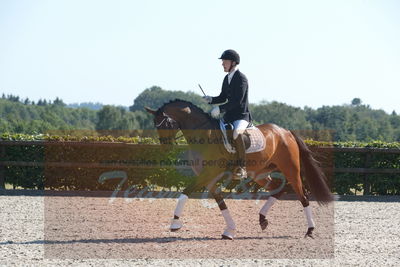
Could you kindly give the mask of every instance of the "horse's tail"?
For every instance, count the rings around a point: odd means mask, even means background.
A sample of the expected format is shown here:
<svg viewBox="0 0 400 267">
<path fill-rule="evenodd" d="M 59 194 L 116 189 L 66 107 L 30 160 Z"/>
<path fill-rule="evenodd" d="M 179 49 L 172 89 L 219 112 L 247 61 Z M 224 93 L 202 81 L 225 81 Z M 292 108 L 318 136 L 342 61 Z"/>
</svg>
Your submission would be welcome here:
<svg viewBox="0 0 400 267">
<path fill-rule="evenodd" d="M 315 198 L 319 204 L 327 204 L 335 199 L 334 198 L 331 192 L 327 183 L 327 179 L 318 162 L 312 155 L 312 153 L 303 140 L 291 131 L 298 145 L 300 151 L 301 167 L 302 171 L 304 171 L 305 178 L 310 188 L 312 194 Z"/>
</svg>

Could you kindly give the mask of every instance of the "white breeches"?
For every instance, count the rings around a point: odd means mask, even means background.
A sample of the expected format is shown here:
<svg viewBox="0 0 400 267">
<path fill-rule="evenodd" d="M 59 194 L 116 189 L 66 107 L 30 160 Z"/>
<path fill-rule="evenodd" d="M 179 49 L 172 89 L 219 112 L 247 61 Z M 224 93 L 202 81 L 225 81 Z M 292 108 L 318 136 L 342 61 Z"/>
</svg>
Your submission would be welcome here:
<svg viewBox="0 0 400 267">
<path fill-rule="evenodd" d="M 233 123 L 234 130 L 233 133 L 233 139 L 236 140 L 239 134 L 243 134 L 247 127 L 249 123 L 245 120 L 235 120 Z"/>
</svg>

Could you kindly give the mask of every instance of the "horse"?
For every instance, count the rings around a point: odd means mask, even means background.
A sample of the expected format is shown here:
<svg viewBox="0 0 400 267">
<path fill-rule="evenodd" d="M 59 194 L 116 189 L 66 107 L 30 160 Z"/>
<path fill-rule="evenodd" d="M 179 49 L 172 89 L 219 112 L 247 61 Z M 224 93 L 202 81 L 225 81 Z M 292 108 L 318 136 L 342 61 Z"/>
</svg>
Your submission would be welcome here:
<svg viewBox="0 0 400 267">
<path fill-rule="evenodd" d="M 315 228 L 315 223 L 313 218 L 308 196 L 303 185 L 302 174 L 311 192 L 319 205 L 326 205 L 334 200 L 333 196 L 328 186 L 327 179 L 318 162 L 302 139 L 293 132 L 280 127 L 274 124 L 263 124 L 257 126 L 265 139 L 265 148 L 260 151 L 247 154 L 246 167 L 250 178 L 261 187 L 267 188 L 270 183 L 270 177 L 265 175 L 274 171 L 278 171 L 282 173 L 292 188 L 303 207 L 308 226 L 305 236 L 313 238 L 313 232 Z M 233 163 L 237 155 L 228 153 L 221 142 L 211 143 L 204 140 L 221 140 L 222 134 L 219 128 L 219 120 L 215 119 L 191 102 L 180 99 L 176 99 L 164 104 L 156 110 L 145 106 L 146 111 L 153 115 L 153 121 L 162 146 L 173 146 L 177 134 L 180 130 L 188 143 L 190 150 L 200 153 L 202 160 L 213 160 L 218 163 L 223 159 Z M 183 191 L 179 196 L 170 227 L 170 231 L 178 231 L 183 225 L 180 219 L 185 203 L 192 192 L 206 187 L 218 205 L 226 224 L 225 228 L 222 234 L 222 239 L 233 240 L 236 233 L 236 226 L 224 201 L 222 193 L 217 190 L 216 183 L 224 173 L 229 173 L 230 168 L 229 164 L 211 164 L 201 168 L 197 168 L 197 176 Z M 283 191 L 270 196 L 259 212 L 259 223 L 262 230 L 266 229 L 268 224 L 267 213 L 273 205 L 280 197 Z M 252 162 L 251 166 L 248 162 Z"/>
</svg>

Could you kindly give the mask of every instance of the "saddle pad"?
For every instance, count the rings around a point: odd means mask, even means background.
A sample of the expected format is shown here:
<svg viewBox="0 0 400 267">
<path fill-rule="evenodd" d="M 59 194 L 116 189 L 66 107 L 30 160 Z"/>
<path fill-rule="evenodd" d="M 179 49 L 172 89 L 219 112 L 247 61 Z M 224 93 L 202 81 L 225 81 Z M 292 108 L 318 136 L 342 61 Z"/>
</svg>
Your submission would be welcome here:
<svg viewBox="0 0 400 267">
<path fill-rule="evenodd" d="M 258 152 L 264 150 L 266 145 L 265 141 L 265 137 L 259 129 L 253 125 L 253 126 L 247 128 L 246 131 L 248 133 L 250 140 L 250 145 L 246 150 L 246 154 Z M 220 119 L 219 124 L 220 122 L 220 127 L 223 137 L 224 146 L 229 153 L 236 153 L 236 149 L 230 144 L 228 140 L 224 121 Z"/>
</svg>

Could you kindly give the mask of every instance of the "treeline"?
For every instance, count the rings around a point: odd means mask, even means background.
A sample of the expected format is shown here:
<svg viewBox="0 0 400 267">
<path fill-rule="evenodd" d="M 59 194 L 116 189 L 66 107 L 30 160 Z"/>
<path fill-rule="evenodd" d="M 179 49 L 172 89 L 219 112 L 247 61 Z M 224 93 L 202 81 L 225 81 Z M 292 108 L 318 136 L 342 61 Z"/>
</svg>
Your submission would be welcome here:
<svg viewBox="0 0 400 267">
<path fill-rule="evenodd" d="M 77 110 L 66 108 L 64 103 L 58 97 L 55 101 L 40 100 L 36 103 L 27 99 L 19 99 L 19 97 L 10 95 L 6 97 L 4 95 L 0 100 L 0 132 L 2 132 L 36 134 L 41 133 L 45 133 L 51 130 L 93 129 L 93 122 L 96 118 L 96 114 L 94 111 L 87 109 L 81 109 Z"/>
<path fill-rule="evenodd" d="M 308 130 L 318 135 L 316 139 L 328 141 L 330 140 L 337 141 L 367 141 L 378 140 L 390 142 L 400 140 L 400 116 L 393 111 L 390 115 L 382 110 L 373 110 L 369 105 L 354 104 L 356 99 L 352 101 L 353 104 L 337 106 L 326 106 L 316 109 L 306 107 L 303 109 L 276 102 L 267 103 L 263 102 L 258 105 L 252 105 L 253 116 L 258 123 L 264 123 L 271 122 L 288 129 L 300 130 Z"/>
<path fill-rule="evenodd" d="M 94 110 L 100 110 L 104 105 L 102 103 L 96 102 L 97 103 L 89 102 L 83 102 L 81 103 L 72 103 L 67 105 L 68 107 L 73 108 L 86 108 Z"/>
<path fill-rule="evenodd" d="M 44 134 L 58 132 L 75 130 L 84 131 L 90 131 L 91 136 L 96 130 L 104 134 L 109 134 L 114 130 L 128 130 L 130 135 L 134 135 L 138 134 L 137 130 L 141 129 L 152 128 L 152 122 L 149 115 L 145 112 L 141 111 L 133 112 L 128 111 L 127 108 L 118 106 L 104 105 L 98 110 L 85 107 L 72 108 L 67 106 L 63 101 L 57 98 L 53 101 L 49 100 L 40 100 L 36 103 L 27 99 L 20 99 L 19 97 L 11 95 L 3 96 L 0 100 L 0 133 Z"/>
<path fill-rule="evenodd" d="M 69 107 L 58 97 L 54 101 L 42 100 L 35 102 L 12 95 L 4 96 L 0 100 L 0 132 L 32 134 L 47 133 L 52 131 L 75 130 L 85 130 L 96 131 L 102 134 L 111 134 L 117 130 L 124 130 L 123 134 L 131 136 L 141 134 L 143 129 L 154 129 L 152 116 L 142 110 L 145 105 L 156 109 L 170 100 L 177 98 L 189 101 L 202 108 L 206 111 L 210 110 L 211 106 L 203 102 L 200 95 L 193 92 L 168 91 L 156 86 L 144 90 L 133 102 L 133 106 L 128 107 L 96 104 L 74 105 L 76 108 Z M 288 129 L 301 130 L 310 133 L 309 136 L 317 140 L 350 141 L 364 141 L 379 140 L 388 142 L 400 141 L 400 116 L 393 112 L 388 114 L 382 110 L 374 110 L 368 105 L 363 105 L 360 98 L 354 98 L 348 105 L 329 106 L 313 109 L 308 107 L 300 108 L 276 102 L 262 102 L 258 104 L 250 104 L 251 111 L 256 124 L 267 123 L 274 123 Z"/>
</svg>

